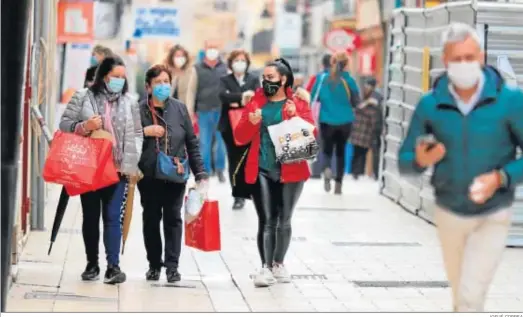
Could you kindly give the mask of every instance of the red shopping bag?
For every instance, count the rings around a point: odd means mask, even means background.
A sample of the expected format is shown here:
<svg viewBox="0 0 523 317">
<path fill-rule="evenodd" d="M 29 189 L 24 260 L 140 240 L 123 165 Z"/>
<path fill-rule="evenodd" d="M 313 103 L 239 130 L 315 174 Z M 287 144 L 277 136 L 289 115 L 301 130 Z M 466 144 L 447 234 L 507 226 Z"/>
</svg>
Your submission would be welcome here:
<svg viewBox="0 0 523 317">
<path fill-rule="evenodd" d="M 112 152 L 112 150 L 108 159 L 104 166 L 103 162 L 99 164 L 106 167 L 99 169 L 100 175 L 96 177 L 94 182 L 91 186 L 85 185 L 86 186 L 78 185 L 65 185 L 66 190 L 69 196 L 74 196 L 82 194 L 88 192 L 93 191 L 115 184 L 120 180 L 118 175 L 118 171 L 114 163 Z"/>
<path fill-rule="evenodd" d="M 220 220 L 219 222 L 219 208 L 218 201 L 214 200 L 206 200 L 203 205 L 200 213 L 196 219 L 188 223 L 185 223 L 185 245 L 207 252 L 214 251 L 220 251 L 221 249 Z"/>
<path fill-rule="evenodd" d="M 234 139 L 236 145 L 241 145 L 237 140 L 236 134 L 235 132 L 236 128 L 238 125 L 242 116 L 243 109 L 235 109 L 233 110 L 229 110 L 228 115 L 229 115 L 229 119 L 232 130 L 232 132 Z"/>
<path fill-rule="evenodd" d="M 89 138 L 70 133 L 65 133 L 61 131 L 57 131 L 54 136 L 44 167 L 42 175 L 45 181 L 53 183 L 77 187 L 93 187 L 99 181 L 105 166 L 112 156 L 112 144 L 109 140 Z"/>
</svg>

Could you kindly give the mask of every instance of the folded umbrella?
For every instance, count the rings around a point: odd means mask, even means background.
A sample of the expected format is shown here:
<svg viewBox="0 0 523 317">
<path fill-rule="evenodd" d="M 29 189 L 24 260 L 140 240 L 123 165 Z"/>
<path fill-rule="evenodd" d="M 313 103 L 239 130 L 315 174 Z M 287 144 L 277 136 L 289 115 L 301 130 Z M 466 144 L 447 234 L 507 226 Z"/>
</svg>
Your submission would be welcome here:
<svg viewBox="0 0 523 317">
<path fill-rule="evenodd" d="M 55 216 L 51 233 L 50 244 L 48 251 L 49 256 L 52 250 L 53 244 L 56 240 L 57 235 L 59 231 L 68 203 L 69 199 L 69 196 L 64 186 L 62 188 L 60 196 L 57 207 Z"/>
<path fill-rule="evenodd" d="M 133 210 L 134 194 L 137 182 L 138 182 L 140 177 L 133 176 L 129 178 L 127 197 L 124 215 L 123 217 L 122 236 L 122 254 L 124 254 L 125 247 L 128 236 L 129 233 Z"/>
</svg>

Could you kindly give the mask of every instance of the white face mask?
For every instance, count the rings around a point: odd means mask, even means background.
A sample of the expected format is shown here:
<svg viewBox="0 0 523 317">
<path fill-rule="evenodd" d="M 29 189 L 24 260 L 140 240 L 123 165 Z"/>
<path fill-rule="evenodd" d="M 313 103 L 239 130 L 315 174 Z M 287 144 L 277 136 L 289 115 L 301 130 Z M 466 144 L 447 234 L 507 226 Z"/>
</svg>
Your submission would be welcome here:
<svg viewBox="0 0 523 317">
<path fill-rule="evenodd" d="M 235 73 L 239 73 L 242 74 L 246 71 L 247 65 L 248 64 L 244 61 L 236 61 L 232 63 L 232 68 Z"/>
<path fill-rule="evenodd" d="M 174 63 L 176 67 L 180 68 L 184 66 L 186 62 L 186 58 L 183 56 L 178 56 L 180 57 L 175 57 L 174 59 Z"/>
<path fill-rule="evenodd" d="M 216 60 L 219 56 L 219 51 L 217 49 L 211 48 L 206 50 L 206 58 L 210 60 Z"/>
<path fill-rule="evenodd" d="M 482 75 L 482 70 L 481 65 L 477 60 L 472 62 L 453 62 L 448 64 L 447 72 L 449 77 L 451 81 L 457 88 L 464 89 L 469 89 L 473 87 L 477 84 L 480 79 Z"/>
</svg>

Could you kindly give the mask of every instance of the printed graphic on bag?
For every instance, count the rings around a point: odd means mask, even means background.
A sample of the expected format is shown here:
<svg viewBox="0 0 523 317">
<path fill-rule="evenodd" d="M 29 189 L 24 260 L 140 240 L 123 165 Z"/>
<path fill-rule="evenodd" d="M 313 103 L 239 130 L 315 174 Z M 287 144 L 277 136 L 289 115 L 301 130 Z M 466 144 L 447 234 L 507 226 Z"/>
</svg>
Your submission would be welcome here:
<svg viewBox="0 0 523 317">
<path fill-rule="evenodd" d="M 269 133 L 274 144 L 277 160 L 281 163 L 290 163 L 308 160 L 313 160 L 317 155 L 319 151 L 319 147 L 313 133 L 314 126 L 306 121 L 298 117 L 296 117 L 289 120 L 283 121 L 282 123 L 275 125 L 269 127 Z"/>
</svg>

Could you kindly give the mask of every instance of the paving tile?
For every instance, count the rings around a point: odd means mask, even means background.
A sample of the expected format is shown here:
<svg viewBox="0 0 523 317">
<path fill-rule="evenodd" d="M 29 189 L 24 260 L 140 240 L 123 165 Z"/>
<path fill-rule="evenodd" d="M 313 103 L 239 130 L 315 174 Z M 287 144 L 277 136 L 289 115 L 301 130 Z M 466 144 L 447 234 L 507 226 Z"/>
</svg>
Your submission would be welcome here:
<svg viewBox="0 0 523 317">
<path fill-rule="evenodd" d="M 121 258 L 121 266 L 128 276 L 127 282 L 118 286 L 105 285 L 101 282 L 86 283 L 79 280 L 86 263 L 81 231 L 81 209 L 78 197 L 71 198 L 60 233 L 50 256 L 47 255 L 49 231 L 31 233 L 20 258 L 17 281 L 10 290 L 7 311 L 133 312 L 393 312 L 449 312 L 451 306 L 450 289 L 382 288 L 357 287 L 353 281 L 445 281 L 445 276 L 439 243 L 434 227 L 419 219 L 410 215 L 387 199 L 376 194 L 378 189 L 376 183 L 347 181 L 344 195 L 338 197 L 323 193 L 321 181 L 312 180 L 307 183 L 293 220 L 293 239 L 286 260 L 286 267 L 295 277 L 290 284 L 277 284 L 269 288 L 255 288 L 250 277 L 261 265 L 255 241 L 257 219 L 252 203 L 248 203 L 244 211 L 234 213 L 228 186 L 221 185 L 211 179 L 211 197 L 219 198 L 223 252 L 202 252 L 183 246 L 180 262 L 181 282 L 174 285 L 166 283 L 164 272 L 159 282 L 148 282 L 143 278 L 148 266 L 142 237 L 141 208 L 137 192 L 135 199 L 135 212 L 125 253 Z M 507 249 L 489 293 L 486 308 L 491 311 L 516 311 L 523 306 L 523 268 L 521 264 L 521 250 Z M 91 298 L 87 300 L 25 298 L 26 294 L 34 291 L 76 295 Z M 46 227 L 51 228 L 60 187 L 51 185 L 46 210 Z M 373 246 L 369 244 L 390 243 L 416 243 L 421 246 Z M 100 239 L 100 265 L 105 269 L 105 250 Z M 334 246 L 334 241 L 351 242 L 353 246 Z"/>
</svg>

